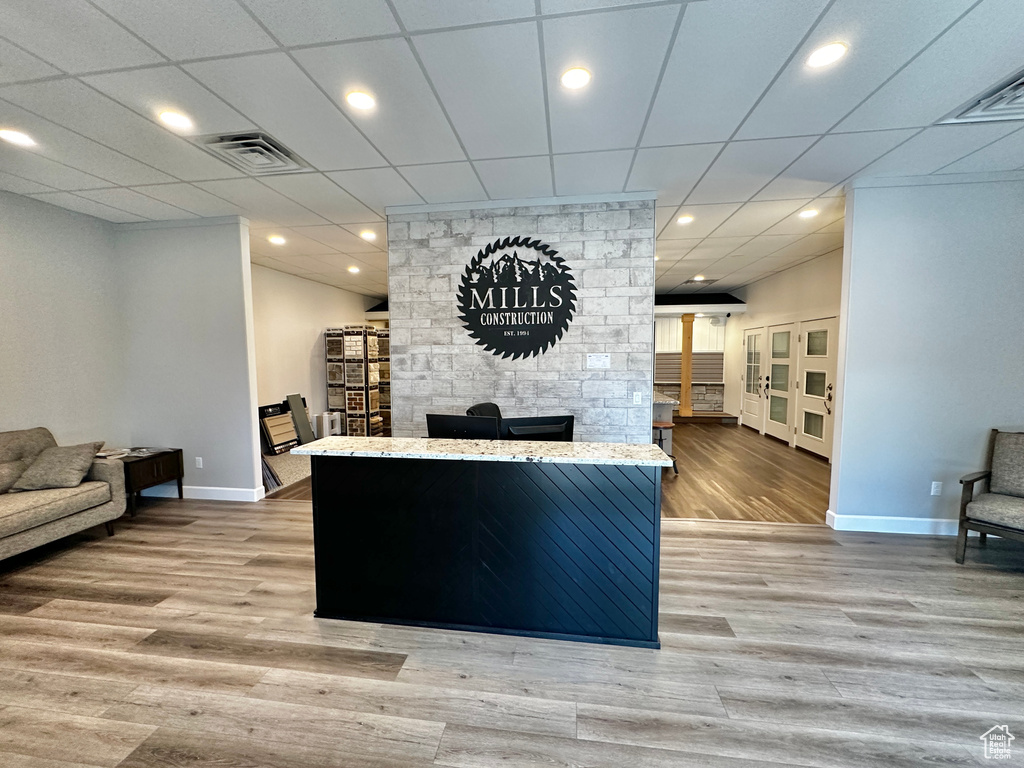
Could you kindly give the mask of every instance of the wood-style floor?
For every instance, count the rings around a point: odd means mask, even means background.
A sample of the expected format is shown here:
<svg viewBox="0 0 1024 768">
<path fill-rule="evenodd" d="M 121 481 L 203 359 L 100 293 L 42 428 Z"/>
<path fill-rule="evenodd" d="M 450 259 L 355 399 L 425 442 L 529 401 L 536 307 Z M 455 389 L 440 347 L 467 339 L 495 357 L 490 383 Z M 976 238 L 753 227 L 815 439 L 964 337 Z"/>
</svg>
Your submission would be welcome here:
<svg viewBox="0 0 1024 768">
<path fill-rule="evenodd" d="M 662 517 L 683 518 L 824 524 L 829 494 L 830 466 L 826 460 L 788 447 L 782 443 L 743 427 L 718 424 L 678 424 L 673 430 L 673 452 L 677 459 L 678 477 L 668 468 L 663 475 Z M 310 477 L 275 491 L 267 499 L 312 500 Z"/>
<path fill-rule="evenodd" d="M 666 520 L 662 523 L 661 651 L 314 619 L 310 504 L 286 501 L 245 504 L 172 500 L 145 502 L 136 518 L 118 521 L 113 539 L 99 529 L 0 565 L 0 764 L 6 768 L 364 768 L 481 767 L 698 768 L 907 768 L 925 765 L 985 765 L 980 736 L 996 724 L 1024 737 L 1024 546 L 990 537 L 985 549 L 972 540 L 965 567 L 953 563 L 953 538 L 838 533 L 820 526 Z"/>
<path fill-rule="evenodd" d="M 669 469 L 664 471 L 662 506 L 662 517 L 817 524 L 824 524 L 829 494 L 830 466 L 826 460 L 788 446 L 745 427 L 716 424 L 677 424 L 673 430 L 673 452 L 677 460 L 678 477 Z"/>
</svg>

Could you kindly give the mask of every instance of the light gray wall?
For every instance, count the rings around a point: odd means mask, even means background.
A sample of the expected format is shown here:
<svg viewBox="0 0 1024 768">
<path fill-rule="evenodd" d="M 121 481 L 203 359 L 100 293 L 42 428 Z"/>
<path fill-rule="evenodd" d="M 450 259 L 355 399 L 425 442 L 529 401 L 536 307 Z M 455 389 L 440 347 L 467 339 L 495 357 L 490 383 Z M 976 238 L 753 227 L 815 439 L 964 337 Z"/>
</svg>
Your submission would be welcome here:
<svg viewBox="0 0 1024 768">
<path fill-rule="evenodd" d="M 123 407 L 123 377 L 125 328 L 119 300 L 117 266 L 113 254 L 114 226 L 99 220 L 16 195 L 0 192 L 0 431 L 45 426 L 51 430 L 60 444 L 104 440 L 113 445 L 122 445 L 129 439 L 129 418 Z"/>
<path fill-rule="evenodd" d="M 584 441 L 651 442 L 651 398 L 653 390 L 654 200 L 465 209 L 389 215 L 389 306 L 391 326 L 393 423 L 395 436 L 424 436 L 426 412 L 458 414 L 477 401 L 494 401 L 506 416 L 531 416 L 570 413 L 576 416 L 575 439 Z M 544 353 L 524 360 L 502 359 L 474 343 L 457 316 L 456 294 L 463 271 L 480 249 L 497 238 L 534 235 L 558 251 L 572 271 L 577 286 L 578 310 L 562 339 Z M 611 354 L 610 370 L 587 370 L 586 353 Z M 632 392 L 642 392 L 642 405 L 632 405 Z"/>
<path fill-rule="evenodd" d="M 873 187 L 868 181 L 848 195 L 844 312 L 839 334 L 845 334 L 845 357 L 841 351 L 839 378 L 841 433 L 837 438 L 829 519 L 839 528 L 952 533 L 955 529 L 961 474 L 981 467 L 988 429 L 1024 430 L 1024 358 L 1021 354 L 1021 299 L 1024 283 L 1024 181 L 919 186 Z M 943 496 L 930 496 L 930 483 L 935 480 L 944 482 Z"/>
<path fill-rule="evenodd" d="M 248 499 L 262 495 L 256 413 L 256 374 L 247 223 L 243 220 L 207 220 L 123 226 L 117 237 L 117 253 L 123 280 L 123 321 L 130 330 L 125 381 L 131 416 L 131 437 L 134 444 L 184 448 L 187 496 Z M 197 455 L 205 460 L 202 470 L 194 466 Z"/>
<path fill-rule="evenodd" d="M 379 301 L 347 291 L 254 265 L 252 269 L 252 278 L 259 404 L 264 405 L 282 401 L 288 394 L 299 393 L 305 397 L 311 414 L 326 412 L 326 368 L 323 332 L 325 328 L 365 322 L 365 309 Z"/>
</svg>

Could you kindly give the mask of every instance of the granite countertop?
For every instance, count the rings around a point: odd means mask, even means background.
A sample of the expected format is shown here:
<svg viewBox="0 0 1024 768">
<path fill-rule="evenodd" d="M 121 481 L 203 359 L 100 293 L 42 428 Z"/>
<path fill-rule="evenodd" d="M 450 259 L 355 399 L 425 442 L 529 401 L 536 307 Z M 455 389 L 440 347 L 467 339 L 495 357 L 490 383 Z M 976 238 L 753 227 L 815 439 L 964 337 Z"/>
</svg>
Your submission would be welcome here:
<svg viewBox="0 0 1024 768">
<path fill-rule="evenodd" d="M 335 437 L 327 437 L 292 449 L 291 454 L 318 456 L 348 456 L 456 460 L 653 466 L 671 466 L 672 462 L 662 450 L 653 444 L 527 441 L 465 440 L 414 438 Z"/>
</svg>

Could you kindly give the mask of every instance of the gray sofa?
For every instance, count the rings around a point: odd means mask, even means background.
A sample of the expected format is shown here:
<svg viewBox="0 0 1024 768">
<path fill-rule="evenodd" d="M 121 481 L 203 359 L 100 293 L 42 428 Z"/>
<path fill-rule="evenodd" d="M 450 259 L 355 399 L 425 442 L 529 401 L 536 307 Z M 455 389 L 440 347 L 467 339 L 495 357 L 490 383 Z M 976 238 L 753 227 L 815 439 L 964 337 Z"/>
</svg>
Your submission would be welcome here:
<svg viewBox="0 0 1024 768">
<path fill-rule="evenodd" d="M 119 460 L 95 459 L 84 480 L 75 487 L 0 493 L 0 560 L 105 522 L 108 534 L 114 533 L 111 522 L 121 516 L 126 508 L 123 464 Z M 45 427 L 25 430 L 0 432 L 0 470 L 17 473 L 29 466 L 43 450 L 57 445 L 52 435 Z"/>
</svg>

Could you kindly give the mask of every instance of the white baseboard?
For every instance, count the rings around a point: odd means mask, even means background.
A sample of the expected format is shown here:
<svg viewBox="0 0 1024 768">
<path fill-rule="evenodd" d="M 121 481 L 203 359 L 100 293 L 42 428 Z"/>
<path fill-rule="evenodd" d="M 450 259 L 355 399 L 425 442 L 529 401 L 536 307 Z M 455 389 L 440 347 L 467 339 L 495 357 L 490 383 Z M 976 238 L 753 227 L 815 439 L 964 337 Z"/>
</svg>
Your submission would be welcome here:
<svg viewBox="0 0 1024 768">
<path fill-rule="evenodd" d="M 958 533 L 959 523 L 958 519 L 942 518 L 928 518 L 858 515 L 838 515 L 829 509 L 826 513 L 826 524 L 835 530 L 850 531 L 954 536 Z"/>
<path fill-rule="evenodd" d="M 242 488 L 196 486 L 183 485 L 183 494 L 186 499 L 237 501 L 242 502 L 255 502 L 261 500 L 265 494 L 265 490 L 262 486 L 252 489 Z M 172 482 L 143 490 L 140 495 L 163 498 L 177 498 L 178 493 L 176 484 Z"/>
</svg>

